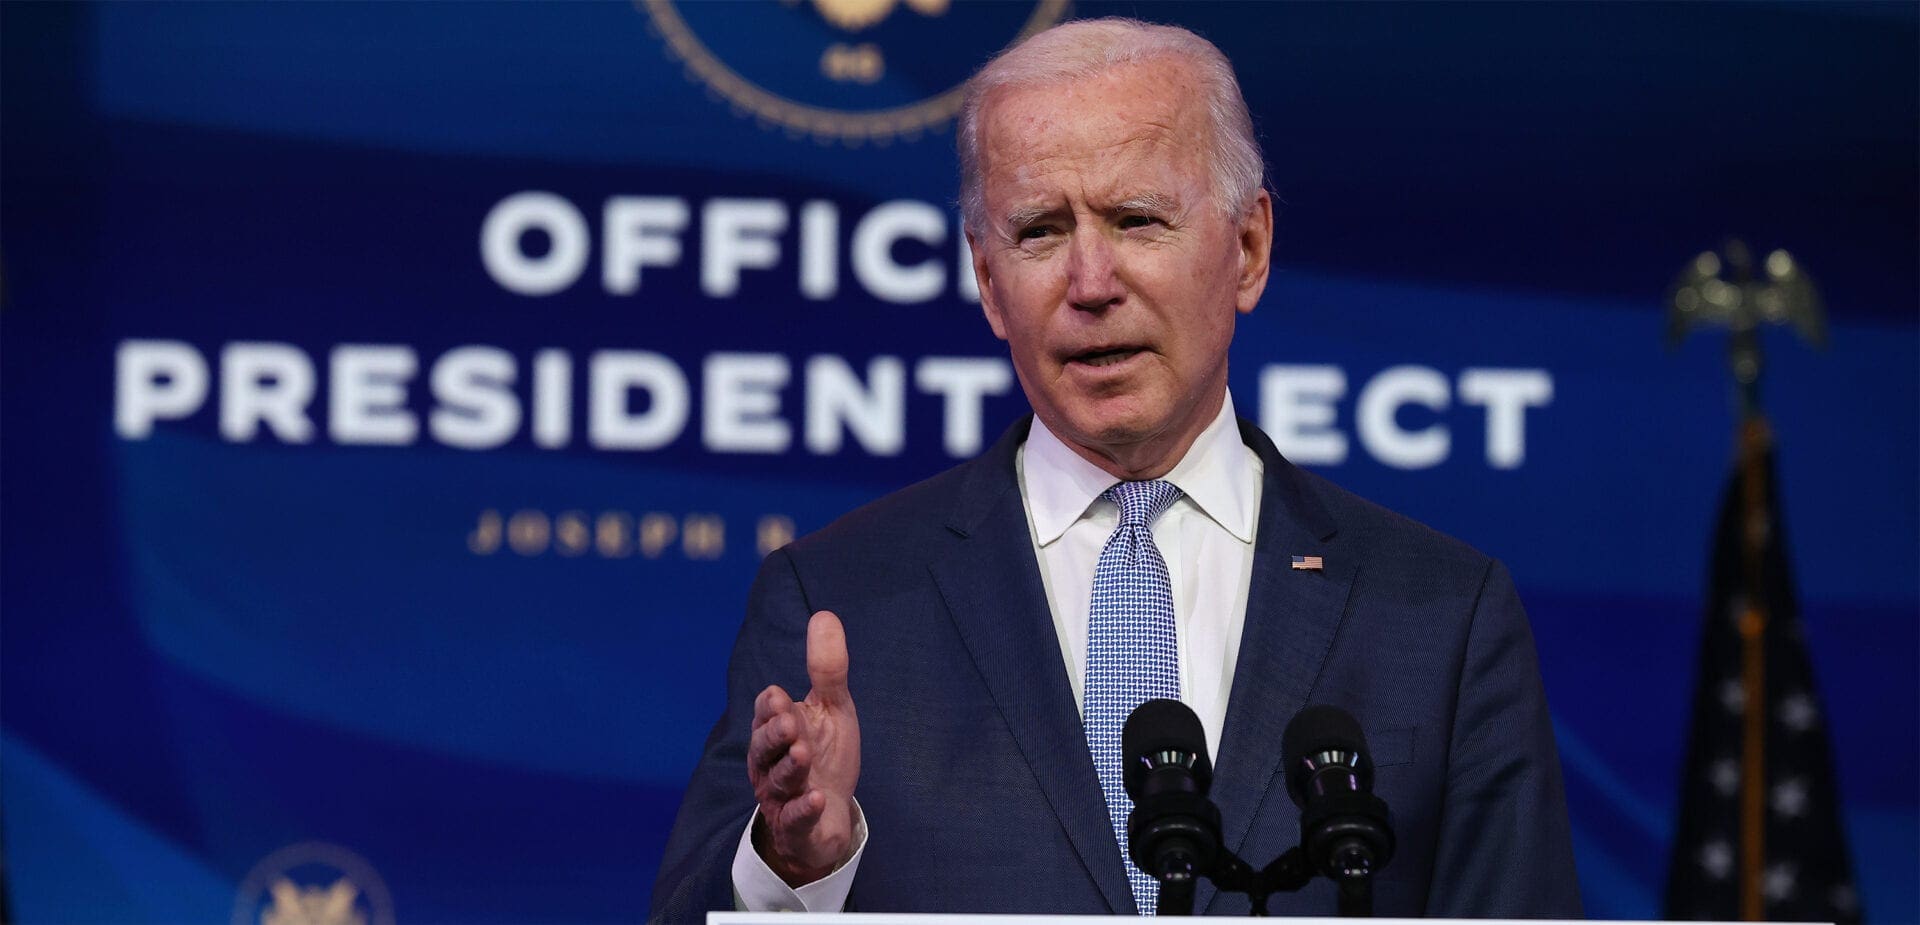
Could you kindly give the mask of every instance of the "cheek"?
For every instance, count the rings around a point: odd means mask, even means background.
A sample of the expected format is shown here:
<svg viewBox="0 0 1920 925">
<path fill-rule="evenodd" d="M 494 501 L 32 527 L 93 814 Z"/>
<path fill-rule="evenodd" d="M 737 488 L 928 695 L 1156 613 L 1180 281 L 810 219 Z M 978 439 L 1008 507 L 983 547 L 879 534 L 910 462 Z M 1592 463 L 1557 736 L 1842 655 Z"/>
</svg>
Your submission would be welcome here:
<svg viewBox="0 0 1920 925">
<path fill-rule="evenodd" d="M 1223 291 L 1212 280 L 1202 277 L 1186 287 L 1168 290 L 1171 303 L 1179 308 L 1168 316 L 1181 366 L 1191 371 L 1212 367 L 1227 355 L 1235 331 L 1238 313 L 1231 288 Z"/>
<path fill-rule="evenodd" d="M 1142 243 L 1127 250 L 1123 258 L 1116 261 L 1115 273 L 1129 288 L 1142 293 L 1151 293 L 1155 298 L 1168 304 L 1177 305 L 1190 301 L 1213 288 L 1213 268 L 1198 261 L 1184 248 L 1152 243 Z"/>
<path fill-rule="evenodd" d="M 1011 335 L 1042 330 L 1051 307 L 1060 301 L 1061 275 L 1049 266 L 1038 266 L 1022 261 L 1006 261 L 1014 266 L 995 270 L 993 287 L 1002 322 Z"/>
</svg>

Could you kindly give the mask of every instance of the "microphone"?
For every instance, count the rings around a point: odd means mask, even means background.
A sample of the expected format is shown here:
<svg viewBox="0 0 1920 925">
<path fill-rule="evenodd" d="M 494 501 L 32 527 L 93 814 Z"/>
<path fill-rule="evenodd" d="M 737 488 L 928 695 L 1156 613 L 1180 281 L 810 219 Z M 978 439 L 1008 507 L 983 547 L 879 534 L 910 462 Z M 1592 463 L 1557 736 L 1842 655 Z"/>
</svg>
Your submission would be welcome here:
<svg viewBox="0 0 1920 925">
<path fill-rule="evenodd" d="M 1288 794 L 1301 810 L 1302 847 L 1312 868 L 1345 886 L 1368 878 L 1391 859 L 1395 846 L 1386 803 L 1372 793 L 1373 766 L 1360 725 L 1345 710 L 1320 704 L 1303 710 L 1289 723 L 1282 737 L 1282 751 Z"/>
<path fill-rule="evenodd" d="M 1123 782 L 1135 805 L 1127 824 L 1129 855 L 1137 867 L 1162 883 L 1156 910 L 1159 915 L 1191 915 L 1196 878 L 1210 872 L 1221 849 L 1219 810 L 1207 797 L 1212 775 L 1204 731 L 1197 716 L 1183 704 L 1173 700 L 1157 699 L 1144 702 L 1129 715 L 1122 732 Z"/>
</svg>

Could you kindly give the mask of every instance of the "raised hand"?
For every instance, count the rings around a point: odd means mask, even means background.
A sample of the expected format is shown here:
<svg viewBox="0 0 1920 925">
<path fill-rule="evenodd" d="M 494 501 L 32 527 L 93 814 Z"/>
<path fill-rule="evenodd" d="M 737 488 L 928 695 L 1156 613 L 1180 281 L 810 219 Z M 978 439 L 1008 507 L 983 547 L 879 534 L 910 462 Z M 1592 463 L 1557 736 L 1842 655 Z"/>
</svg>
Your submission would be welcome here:
<svg viewBox="0 0 1920 925">
<path fill-rule="evenodd" d="M 769 686 L 757 697 L 748 754 L 748 774 L 761 812 L 753 834 L 753 845 L 771 869 L 792 887 L 824 878 L 853 854 L 854 805 L 852 796 L 860 771 L 860 741 L 856 714 L 847 683 L 849 662 L 843 626 L 835 614 L 822 610 L 812 615 L 807 632 L 807 668 L 812 690 L 797 703 L 779 686 Z"/>
</svg>

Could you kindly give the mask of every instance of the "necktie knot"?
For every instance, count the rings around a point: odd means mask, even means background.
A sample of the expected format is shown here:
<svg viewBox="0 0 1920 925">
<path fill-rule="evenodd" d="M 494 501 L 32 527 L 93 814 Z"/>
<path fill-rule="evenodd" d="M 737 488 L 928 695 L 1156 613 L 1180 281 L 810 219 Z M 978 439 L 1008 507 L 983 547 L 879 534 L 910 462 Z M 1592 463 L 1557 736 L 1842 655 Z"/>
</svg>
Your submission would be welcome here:
<svg viewBox="0 0 1920 925">
<path fill-rule="evenodd" d="M 1181 490 L 1170 482 L 1159 480 L 1146 481 L 1125 481 L 1117 483 L 1105 491 L 1102 496 L 1120 507 L 1120 527 L 1148 527 L 1168 508 L 1183 495 Z"/>
</svg>

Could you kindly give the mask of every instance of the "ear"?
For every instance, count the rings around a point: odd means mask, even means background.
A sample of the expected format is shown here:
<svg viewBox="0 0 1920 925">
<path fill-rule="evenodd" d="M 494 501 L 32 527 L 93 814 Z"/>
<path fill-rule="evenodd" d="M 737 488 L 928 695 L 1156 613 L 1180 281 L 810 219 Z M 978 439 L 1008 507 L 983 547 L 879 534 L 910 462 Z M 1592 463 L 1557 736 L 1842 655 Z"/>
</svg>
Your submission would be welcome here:
<svg viewBox="0 0 1920 925">
<path fill-rule="evenodd" d="M 1249 313 L 1256 307 L 1268 281 L 1273 235 L 1273 216 L 1271 196 L 1265 189 L 1261 189 L 1241 220 L 1238 237 L 1241 267 L 1235 308 L 1242 314 Z"/>
<path fill-rule="evenodd" d="M 992 286 L 991 272 L 986 253 L 979 239 L 972 230 L 968 229 L 965 234 L 982 309 L 988 323 L 995 336 L 1002 341 L 1007 340 L 1006 326 Z"/>
</svg>

